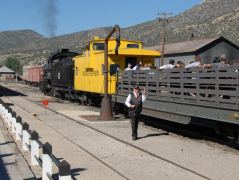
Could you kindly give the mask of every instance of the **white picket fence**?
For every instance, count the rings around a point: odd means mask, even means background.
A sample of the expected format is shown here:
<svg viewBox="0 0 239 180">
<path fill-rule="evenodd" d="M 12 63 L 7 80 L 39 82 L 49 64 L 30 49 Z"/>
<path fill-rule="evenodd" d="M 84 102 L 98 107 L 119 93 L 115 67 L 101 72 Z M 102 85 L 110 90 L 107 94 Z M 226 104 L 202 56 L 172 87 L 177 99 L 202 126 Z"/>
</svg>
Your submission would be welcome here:
<svg viewBox="0 0 239 180">
<path fill-rule="evenodd" d="M 16 113 L 6 104 L 1 100 L 0 101 L 0 116 L 4 123 L 8 128 L 12 134 L 16 141 L 21 141 L 22 146 L 22 150 L 25 152 L 30 152 L 31 158 L 31 165 L 34 166 L 40 166 L 42 170 L 42 180 L 53 180 L 52 175 L 52 171 L 53 163 L 58 167 L 59 175 L 59 180 L 71 180 L 71 173 L 70 164 L 66 161 L 64 160 L 60 162 L 52 153 L 52 147 L 48 142 L 44 144 L 39 140 L 39 136 L 37 132 L 29 130 L 29 126 L 26 122 L 24 123 L 22 122 L 22 118 L 16 115 Z M 42 150 L 42 153 L 39 152 Z"/>
</svg>

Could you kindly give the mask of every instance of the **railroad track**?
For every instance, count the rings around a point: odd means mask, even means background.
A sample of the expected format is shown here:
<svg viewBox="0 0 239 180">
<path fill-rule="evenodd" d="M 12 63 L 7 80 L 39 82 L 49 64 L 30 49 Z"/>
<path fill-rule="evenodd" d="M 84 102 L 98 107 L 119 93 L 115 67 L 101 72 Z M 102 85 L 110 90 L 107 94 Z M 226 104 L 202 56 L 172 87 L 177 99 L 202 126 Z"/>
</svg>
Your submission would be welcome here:
<svg viewBox="0 0 239 180">
<path fill-rule="evenodd" d="M 204 179 L 210 179 L 210 178 L 191 169 L 183 166 L 177 163 L 167 159 L 163 157 L 153 153 L 135 145 L 111 135 L 107 133 L 102 131 L 82 122 L 80 122 L 64 114 L 58 112 L 51 108 L 48 108 L 48 110 L 64 117 L 68 120 L 76 123 L 86 127 L 97 132 L 115 140 L 133 148 L 134 148 L 151 156 L 158 159 L 166 162 L 175 166 L 198 176 Z M 105 162 L 100 159 L 96 156 L 83 147 L 76 143 L 70 139 L 53 127 L 49 125 L 42 120 L 37 116 L 36 117 L 37 119 L 50 128 L 66 138 L 67 140 L 81 149 L 106 166 L 116 173 L 122 177 L 126 179 L 130 179 L 129 178 L 125 176 L 120 172 Z M 20 92 L 21 93 L 12 90 L 5 87 L 0 87 L 0 92 L 2 91 L 5 95 L 12 96 L 22 95 L 24 93 Z M 31 114 L 33 113 L 31 112 L 22 106 L 13 101 L 12 99 L 8 98 L 9 100 L 23 110 Z M 30 99 L 25 96 L 20 97 L 30 102 L 42 107 L 42 105 Z M 35 92 L 36 91 L 31 91 L 35 93 L 40 93 L 39 91 Z M 21 92 L 21 88 L 27 90 L 29 89 L 20 87 Z M 15 87 L 18 88 L 19 91 L 19 87 Z"/>
<path fill-rule="evenodd" d="M 234 142 L 232 139 L 225 139 L 225 137 L 222 137 L 215 133 L 213 129 L 211 128 L 206 127 L 202 127 L 195 125 L 189 125 L 187 126 L 172 122 L 161 120 L 159 124 L 159 121 L 155 119 L 157 118 L 142 116 L 147 118 L 141 118 L 143 122 L 150 127 L 154 127 L 160 129 L 162 129 L 168 132 L 170 132 L 191 138 L 200 139 L 201 139 L 218 143 L 224 145 L 226 145 L 235 149 L 239 149 L 239 144 Z M 40 90 L 34 90 L 30 87 L 20 87 L 21 91 L 23 89 L 34 93 L 38 93 L 42 94 Z M 90 107 L 83 106 L 92 110 L 93 109 L 97 111 L 101 111 L 99 110 L 101 109 L 95 106 L 88 106 Z M 63 100 L 57 99 L 56 103 L 60 103 L 64 102 L 65 104 L 65 100 Z"/>
</svg>

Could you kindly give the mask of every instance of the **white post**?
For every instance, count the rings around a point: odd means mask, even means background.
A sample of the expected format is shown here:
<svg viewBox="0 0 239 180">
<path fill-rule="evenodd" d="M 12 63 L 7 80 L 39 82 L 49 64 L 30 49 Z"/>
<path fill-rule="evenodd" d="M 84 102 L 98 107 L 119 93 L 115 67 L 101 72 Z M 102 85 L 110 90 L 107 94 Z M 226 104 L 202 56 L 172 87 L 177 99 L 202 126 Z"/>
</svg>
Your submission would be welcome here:
<svg viewBox="0 0 239 180">
<path fill-rule="evenodd" d="M 13 135 L 16 131 L 15 129 L 16 125 L 16 119 L 17 118 L 13 117 L 11 123 L 12 131 Z"/>
<path fill-rule="evenodd" d="M 32 131 L 34 132 L 31 132 L 31 165 L 39 165 L 38 160 L 37 162 L 36 157 L 39 158 L 39 143 L 38 145 L 37 141 L 39 138 L 38 133 L 36 131 Z"/>
<path fill-rule="evenodd" d="M 42 180 L 47 180 L 49 179 L 47 175 L 48 173 L 48 175 L 52 176 L 52 161 L 49 155 L 47 154 L 42 154 Z"/>
<path fill-rule="evenodd" d="M 29 150 L 27 146 L 28 145 L 30 145 L 30 140 L 29 142 L 30 136 L 28 132 L 29 128 L 29 125 L 27 123 L 23 123 L 23 127 L 22 138 L 22 147 L 23 151 L 28 151 Z"/>
<path fill-rule="evenodd" d="M 3 112 L 3 108 L 4 108 L 2 104 L 0 104 L 0 116 L 2 119 Z"/>
<path fill-rule="evenodd" d="M 7 111 L 5 107 L 3 110 L 3 115 L 2 116 L 5 121 L 7 120 L 5 119 L 6 117 L 6 113 Z"/>
<path fill-rule="evenodd" d="M 5 118 L 6 123 L 7 122 L 10 127 L 11 125 L 12 118 L 13 118 L 11 113 L 7 112 Z"/>
<path fill-rule="evenodd" d="M 49 179 L 47 175 L 47 174 L 51 176 L 52 176 L 52 160 L 50 156 L 52 153 L 52 147 L 49 143 L 45 143 L 43 146 L 42 157 L 42 180 L 47 180 Z"/>
<path fill-rule="evenodd" d="M 70 164 L 66 161 L 64 160 L 60 163 L 59 168 L 59 180 L 71 180 L 71 173 Z"/>
<path fill-rule="evenodd" d="M 17 141 L 21 140 L 22 130 L 22 124 L 21 124 L 22 122 L 22 118 L 18 116 L 16 120 L 16 139 Z"/>
<path fill-rule="evenodd" d="M 13 129 L 14 123 L 15 121 L 16 123 L 16 112 L 13 111 L 11 115 L 11 116 L 8 121 L 10 127 L 11 125 Z M 13 132 L 12 131 L 12 133 L 13 133 Z"/>
<path fill-rule="evenodd" d="M 22 125 L 19 123 L 17 123 L 16 128 L 16 141 L 20 141 L 21 140 L 22 130 Z"/>
<path fill-rule="evenodd" d="M 6 115 L 6 111 L 5 106 L 2 111 L 2 115 L 1 116 L 4 121 L 6 121 L 6 118 L 5 120 L 6 116 L 5 113 Z"/>
</svg>

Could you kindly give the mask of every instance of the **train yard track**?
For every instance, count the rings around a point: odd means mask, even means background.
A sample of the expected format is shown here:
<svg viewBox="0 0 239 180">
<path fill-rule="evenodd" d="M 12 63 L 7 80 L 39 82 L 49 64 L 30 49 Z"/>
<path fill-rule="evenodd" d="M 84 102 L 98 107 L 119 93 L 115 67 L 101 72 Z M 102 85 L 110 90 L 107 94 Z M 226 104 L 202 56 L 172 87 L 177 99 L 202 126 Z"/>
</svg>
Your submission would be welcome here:
<svg viewBox="0 0 239 180">
<path fill-rule="evenodd" d="M 166 131 L 164 132 L 171 132 L 180 135 L 195 139 L 203 139 L 205 140 L 214 142 L 231 147 L 237 149 L 239 149 L 239 144 L 234 142 L 232 139 L 223 137 L 215 133 L 214 128 L 202 127 L 195 125 L 189 125 L 187 126 L 172 122 L 162 120 L 158 121 L 158 119 L 151 117 L 146 116 L 142 116 L 141 122 L 142 120 L 147 126 L 156 128 L 157 129 L 162 129 Z M 25 87 L 17 87 L 20 91 L 24 90 L 29 91 L 34 93 L 38 93 L 42 94 L 40 90 L 33 89 L 32 87 L 27 86 Z M 92 109 L 100 112 L 100 108 L 95 106 L 87 106 L 87 108 Z M 67 101 L 56 98 L 56 103 L 60 103 L 65 102 Z M 40 105 L 34 101 L 30 100 L 27 97 L 26 99 L 34 103 Z M 58 114 L 60 114 L 68 118 L 70 118 L 61 113 Z M 50 109 L 54 112 L 59 113 L 52 109 Z"/>
<path fill-rule="evenodd" d="M 140 151 L 160 160 L 164 161 L 175 166 L 198 176 L 204 179 L 210 179 L 210 178 L 191 169 L 183 166 L 177 163 L 160 156 L 144 149 L 124 140 L 121 139 L 100 130 L 82 122 L 80 122 L 64 114 L 58 112 L 51 108 L 47 109 L 52 112 L 60 115 L 66 118 L 67 120 L 72 121 L 76 123 L 86 127 L 110 138 Z M 40 117 L 36 116 L 36 118 L 50 128 L 63 136 L 70 142 L 78 147 L 109 168 L 116 173 L 122 177 L 126 179 L 130 179 L 129 178 L 125 176 L 120 172 L 119 171 L 100 159 L 85 148 L 76 143 L 70 139 L 53 127 L 52 127 L 43 121 L 42 121 Z M 34 93 L 39 93 L 39 91 L 35 90 L 31 90 L 30 88 L 26 87 L 16 88 L 16 90 L 20 91 L 20 93 L 9 89 L 4 87 L 3 89 L 1 86 L 1 92 L 9 96 L 19 95 L 23 94 L 22 90 L 27 91 L 25 90 L 30 91 L 29 90 Z M 8 98 L 11 102 L 30 114 L 32 113 L 32 112 Z M 42 107 L 42 105 L 24 96 L 20 97 L 30 102 Z"/>
<path fill-rule="evenodd" d="M 210 178 L 189 168 L 188 168 L 170 160 L 146 150 L 133 144 L 100 130 L 85 123 L 81 122 L 78 121 L 62 113 L 58 112 L 51 108 L 47 109 L 52 112 L 60 115 L 64 117 L 68 120 L 76 123 L 88 128 L 101 134 L 117 141 L 138 150 L 147 154 L 153 157 L 161 160 L 171 164 L 177 167 L 194 174 L 204 179 L 210 179 Z M 190 129 L 182 129 L 181 127 L 177 126 L 171 127 L 166 123 L 160 123 L 160 125 L 154 121 L 146 121 L 145 123 L 152 125 L 155 127 L 164 129 L 165 130 L 171 132 L 175 132 L 178 134 L 196 138 L 199 139 L 204 139 L 213 141 L 232 146 L 232 144 L 225 141 L 217 137 L 211 137 L 203 134 L 203 135 L 199 133 L 190 131 Z M 15 90 L 13 90 L 3 87 L 1 87 L 1 92 L 8 96 L 12 96 L 23 95 L 20 97 L 26 100 L 39 106 L 43 106 L 38 102 L 34 101 L 24 96 L 24 92 L 28 91 L 34 93 L 41 93 L 37 90 L 33 89 L 30 88 L 32 87 L 18 87 L 20 86 L 12 88 Z M 53 127 L 50 126 L 46 123 L 39 118 L 41 117 L 36 116 L 37 119 L 53 130 L 65 137 L 68 141 L 77 146 L 84 151 L 103 164 L 122 177 L 126 179 L 130 179 L 127 177 L 119 171 L 100 159 L 85 148 L 76 143 L 70 139 Z M 29 113 L 31 113 L 31 112 L 22 106 L 10 99 L 10 101 L 19 107 L 23 110 Z"/>
</svg>

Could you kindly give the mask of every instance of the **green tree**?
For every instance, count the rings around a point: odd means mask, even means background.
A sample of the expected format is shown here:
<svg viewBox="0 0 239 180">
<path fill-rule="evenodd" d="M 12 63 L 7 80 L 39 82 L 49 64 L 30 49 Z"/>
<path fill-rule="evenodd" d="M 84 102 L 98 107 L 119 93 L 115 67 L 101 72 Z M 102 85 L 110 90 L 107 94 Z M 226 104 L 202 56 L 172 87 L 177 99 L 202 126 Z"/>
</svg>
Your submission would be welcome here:
<svg viewBox="0 0 239 180">
<path fill-rule="evenodd" d="M 20 74 L 22 73 L 22 66 L 19 61 L 16 57 L 10 56 L 12 57 L 8 57 L 5 63 L 5 66 L 9 68 L 10 69 L 11 69 L 17 73 Z"/>
</svg>

